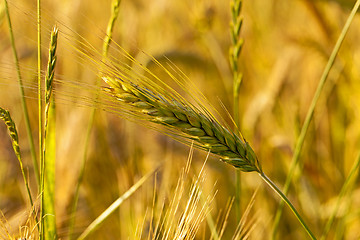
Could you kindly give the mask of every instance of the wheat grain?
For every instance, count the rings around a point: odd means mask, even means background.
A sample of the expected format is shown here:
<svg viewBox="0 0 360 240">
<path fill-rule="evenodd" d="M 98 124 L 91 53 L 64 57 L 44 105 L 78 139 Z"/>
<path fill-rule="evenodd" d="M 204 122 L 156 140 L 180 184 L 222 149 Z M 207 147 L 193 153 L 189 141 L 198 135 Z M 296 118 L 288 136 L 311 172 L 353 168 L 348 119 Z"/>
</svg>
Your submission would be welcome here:
<svg viewBox="0 0 360 240">
<path fill-rule="evenodd" d="M 229 131 L 214 119 L 193 106 L 182 101 L 173 99 L 169 100 L 159 93 L 155 93 L 148 89 L 131 83 L 126 82 L 119 78 L 106 76 L 101 78 L 110 86 L 106 89 L 108 93 L 119 101 L 130 106 L 130 110 L 135 114 L 139 115 L 156 124 L 162 125 L 171 130 L 172 135 L 183 137 L 194 142 L 197 147 L 208 151 L 219 156 L 221 160 L 245 172 L 252 172 L 250 171 L 262 172 L 261 167 L 254 152 L 248 143 L 237 135 Z"/>
</svg>

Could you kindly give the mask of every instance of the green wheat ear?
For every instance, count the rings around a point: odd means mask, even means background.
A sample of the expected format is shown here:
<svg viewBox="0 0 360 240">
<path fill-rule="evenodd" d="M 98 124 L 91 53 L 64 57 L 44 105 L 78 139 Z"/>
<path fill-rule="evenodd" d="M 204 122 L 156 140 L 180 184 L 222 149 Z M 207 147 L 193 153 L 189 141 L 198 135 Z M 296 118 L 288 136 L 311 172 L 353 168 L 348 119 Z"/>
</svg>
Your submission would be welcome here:
<svg viewBox="0 0 360 240">
<path fill-rule="evenodd" d="M 108 93 L 118 101 L 120 105 L 125 105 L 132 114 L 151 122 L 165 127 L 169 135 L 175 136 L 178 140 L 187 142 L 193 141 L 195 146 L 199 148 L 210 152 L 220 157 L 221 160 L 245 172 L 250 172 L 255 171 L 261 174 L 262 170 L 260 164 L 254 152 L 246 140 L 228 130 L 208 114 L 204 113 L 181 99 L 170 99 L 166 96 L 161 91 L 155 92 L 147 88 L 136 85 L 115 77 L 104 76 L 103 79 L 109 86 L 107 89 Z"/>
<path fill-rule="evenodd" d="M 20 150 L 19 144 L 18 135 L 15 123 L 12 119 L 10 113 L 6 110 L 0 107 L 0 119 L 3 120 L 7 127 L 9 132 L 10 137 L 12 141 L 12 145 L 16 156 L 18 159 L 24 180 L 28 195 L 31 206 L 32 208 L 33 204 L 33 201 L 31 195 L 30 189 L 25 172 L 23 166 Z"/>
<path fill-rule="evenodd" d="M 18 134 L 16 128 L 16 126 L 10 115 L 9 111 L 6 110 L 0 107 L 0 119 L 4 121 L 7 127 L 12 141 L 12 145 L 15 153 L 18 159 L 21 159 L 20 149 L 18 139 Z"/>
</svg>

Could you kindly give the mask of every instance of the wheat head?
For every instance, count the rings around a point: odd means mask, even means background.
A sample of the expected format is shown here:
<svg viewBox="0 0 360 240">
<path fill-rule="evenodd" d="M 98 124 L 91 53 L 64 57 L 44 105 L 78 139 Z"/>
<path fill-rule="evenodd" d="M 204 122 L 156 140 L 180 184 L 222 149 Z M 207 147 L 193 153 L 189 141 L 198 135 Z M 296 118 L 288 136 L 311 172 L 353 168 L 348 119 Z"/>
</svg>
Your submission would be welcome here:
<svg viewBox="0 0 360 240">
<path fill-rule="evenodd" d="M 0 119 L 3 120 L 8 129 L 10 137 L 12 141 L 12 145 L 15 153 L 18 158 L 22 158 L 20 156 L 20 150 L 19 146 L 18 135 L 15 124 L 10 115 L 9 111 L 6 110 L 0 107 Z"/>
<path fill-rule="evenodd" d="M 262 172 L 261 167 L 254 152 L 246 140 L 231 132 L 221 125 L 214 119 L 208 116 L 193 106 L 184 102 L 173 99 L 170 100 L 164 97 L 159 93 L 155 93 L 148 89 L 125 81 L 117 77 L 103 76 L 102 78 L 109 86 L 106 90 L 110 95 L 123 103 L 131 106 L 131 111 L 141 115 L 153 123 L 164 126 L 172 131 L 173 135 L 184 137 L 194 142 L 196 147 L 209 151 L 214 154 L 219 156 L 221 160 L 245 172 Z"/>
</svg>

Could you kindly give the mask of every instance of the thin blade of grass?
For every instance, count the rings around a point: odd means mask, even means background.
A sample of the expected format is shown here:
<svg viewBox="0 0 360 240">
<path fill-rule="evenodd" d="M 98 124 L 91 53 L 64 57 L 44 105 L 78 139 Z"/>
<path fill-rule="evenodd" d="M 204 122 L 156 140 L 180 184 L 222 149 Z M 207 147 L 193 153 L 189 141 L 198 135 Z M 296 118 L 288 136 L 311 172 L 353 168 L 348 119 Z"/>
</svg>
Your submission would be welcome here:
<svg viewBox="0 0 360 240">
<path fill-rule="evenodd" d="M 157 171 L 157 167 L 156 169 L 146 174 L 127 191 L 120 197 L 115 201 L 98 217 L 91 223 L 79 237 L 78 240 L 82 240 L 86 238 L 102 224 L 115 210 L 119 208 L 121 204 L 133 194 L 137 189 L 143 185 L 145 181 Z"/>
<path fill-rule="evenodd" d="M 219 240 L 220 238 L 219 239 L 219 234 L 216 228 L 216 225 L 210 212 L 206 214 L 206 220 L 211 233 L 211 238 L 213 238 L 215 240 Z M 204 204 L 205 200 L 204 197 L 202 197 L 202 201 Z"/>
<path fill-rule="evenodd" d="M 252 219 L 252 217 L 250 217 L 250 213 L 252 209 L 255 202 L 255 198 L 257 194 L 258 188 L 254 191 L 254 192 L 245 210 L 237 227 L 235 233 L 233 237 L 233 240 L 240 239 L 249 239 L 249 236 L 255 227 L 256 225 L 256 220 Z"/>
<path fill-rule="evenodd" d="M 344 183 L 338 196 L 337 195 L 337 200 L 331 215 L 330 216 L 325 226 L 324 231 L 320 239 L 321 240 L 325 240 L 331 228 L 334 221 L 336 215 L 339 209 L 341 201 L 350 188 L 353 186 L 353 182 L 355 175 L 356 171 L 359 169 L 360 163 L 360 154 L 359 154 L 351 169 L 349 174 Z"/>
<path fill-rule="evenodd" d="M 45 164 L 43 152 L 44 139 L 43 132 L 43 103 L 41 87 L 42 86 L 41 75 L 41 65 L 42 61 L 41 52 L 41 0 L 37 0 L 37 58 L 37 65 L 38 99 L 38 135 L 39 151 L 40 173 L 40 186 L 39 190 L 41 195 L 41 200 L 40 215 L 41 219 L 40 226 L 40 240 L 45 239 L 45 227 L 44 208 L 44 186 L 45 176 L 44 178 L 45 170 Z"/>
<path fill-rule="evenodd" d="M 286 196 L 288 194 L 291 182 L 300 160 L 300 154 L 304 144 L 306 135 L 311 122 L 313 117 L 314 111 L 322 91 L 334 62 L 351 24 L 360 5 L 360 0 L 357 0 L 339 36 L 331 54 L 325 68 L 317 87 L 316 91 L 308 111 L 299 136 L 297 140 L 294 152 L 291 163 L 290 169 L 284 186 L 283 192 Z M 275 239 L 278 229 L 284 206 L 284 202 L 281 202 L 277 210 L 276 215 L 274 221 L 272 235 L 272 239 Z"/>
<path fill-rule="evenodd" d="M 264 173 L 259 173 L 259 174 L 264 181 L 278 194 L 283 201 L 283 202 L 287 204 L 298 220 L 306 231 L 310 237 L 311 239 L 316 240 L 316 238 L 304 221 L 301 216 L 293 205 L 283 192 L 277 187 L 275 183 L 270 180 Z"/>
</svg>

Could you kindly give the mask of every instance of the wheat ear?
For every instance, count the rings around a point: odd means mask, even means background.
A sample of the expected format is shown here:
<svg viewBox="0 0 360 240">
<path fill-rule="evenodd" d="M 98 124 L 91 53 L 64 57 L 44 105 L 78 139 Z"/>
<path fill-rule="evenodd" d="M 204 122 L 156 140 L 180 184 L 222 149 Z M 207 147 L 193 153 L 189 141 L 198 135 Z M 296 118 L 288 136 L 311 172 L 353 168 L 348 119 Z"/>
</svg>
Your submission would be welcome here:
<svg viewBox="0 0 360 240">
<path fill-rule="evenodd" d="M 150 90 L 122 80 L 115 77 L 104 76 L 103 79 L 109 86 L 107 90 L 109 94 L 118 100 L 131 106 L 131 111 L 144 117 L 148 120 L 156 124 L 162 125 L 170 129 L 173 135 L 184 137 L 194 142 L 197 147 L 208 151 L 219 156 L 221 160 L 245 172 L 262 172 L 261 167 L 254 152 L 248 143 L 235 134 L 231 133 L 224 127 L 212 118 L 191 106 L 175 100 L 169 100 Z"/>
<path fill-rule="evenodd" d="M 29 198 L 31 206 L 33 206 L 33 202 L 30 189 L 25 172 L 23 166 L 20 150 L 18 138 L 18 134 L 16 128 L 16 126 L 10 115 L 9 111 L 6 110 L 0 107 L 0 119 L 3 120 L 8 129 L 10 137 L 12 141 L 12 145 L 16 156 L 18 159 L 20 166 L 21 171 L 24 179 L 25 184 Z"/>
<path fill-rule="evenodd" d="M 47 67 L 47 73 L 45 77 L 45 112 L 44 133 L 44 140 L 45 138 L 46 140 L 49 121 L 49 113 L 51 105 L 51 99 L 53 92 L 53 83 L 55 71 L 55 67 L 57 59 L 56 55 L 57 43 L 58 33 L 58 29 L 55 25 L 52 32 L 51 33 L 49 51 L 49 57 Z M 43 147 L 43 154 L 45 157 L 45 153 L 46 147 L 44 142 Z"/>
</svg>

